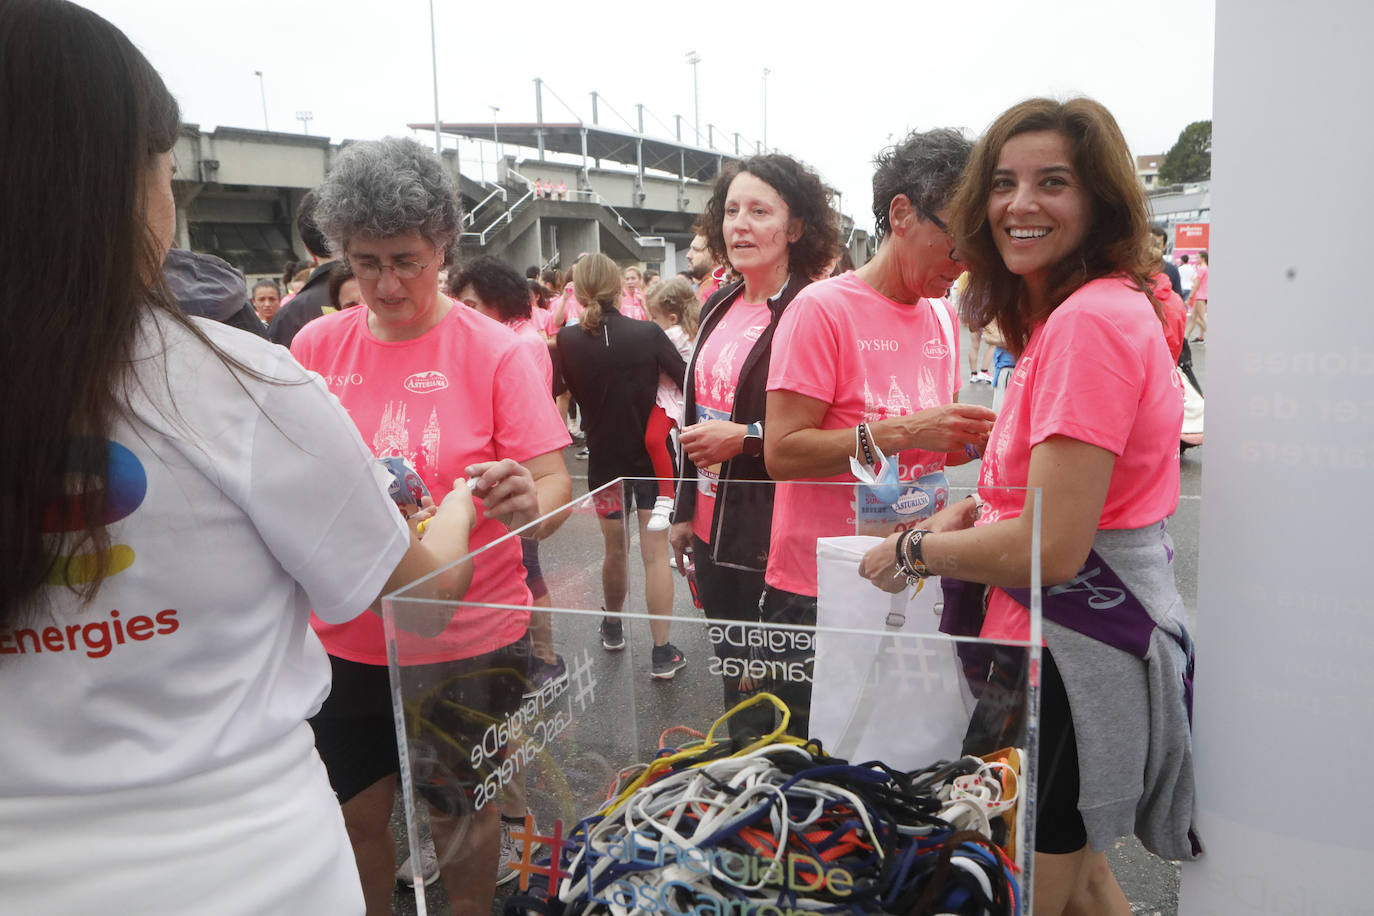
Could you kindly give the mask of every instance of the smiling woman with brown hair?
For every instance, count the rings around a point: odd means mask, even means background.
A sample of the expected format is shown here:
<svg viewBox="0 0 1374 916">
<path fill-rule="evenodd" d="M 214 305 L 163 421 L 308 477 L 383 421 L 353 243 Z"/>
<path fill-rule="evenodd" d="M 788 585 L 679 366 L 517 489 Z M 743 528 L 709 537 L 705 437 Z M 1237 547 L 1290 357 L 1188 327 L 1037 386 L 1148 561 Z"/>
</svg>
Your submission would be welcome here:
<svg viewBox="0 0 1374 916">
<path fill-rule="evenodd" d="M 975 327 L 995 318 L 1018 360 L 983 463 L 978 500 L 961 500 L 914 530 L 889 538 L 865 557 L 861 570 L 878 585 L 895 592 L 913 578 L 946 574 L 990 586 L 980 635 L 993 640 L 1028 641 L 1034 501 L 1041 494 L 1040 531 L 1045 650 L 1042 664 L 1035 870 L 1036 914 L 1131 912 L 1103 853 L 1115 838 L 1136 833 L 1148 848 L 1164 858 L 1187 859 L 1201 851 L 1191 830 L 1193 790 L 1189 720 L 1192 651 L 1172 568 L 1173 548 L 1164 524 L 1177 507 L 1179 485 L 1178 435 L 1183 408 L 1148 277 L 1157 264 L 1149 252 L 1147 211 L 1124 139 L 1109 111 L 1089 98 L 1063 102 L 1030 99 L 1001 114 L 977 145 L 952 206 L 951 224 L 972 277 L 963 301 Z M 1104 576 L 1123 598 L 1111 607 L 1078 605 L 1073 597 L 1096 587 Z M 1084 589 L 1050 589 L 1071 580 L 1086 582 Z"/>
</svg>

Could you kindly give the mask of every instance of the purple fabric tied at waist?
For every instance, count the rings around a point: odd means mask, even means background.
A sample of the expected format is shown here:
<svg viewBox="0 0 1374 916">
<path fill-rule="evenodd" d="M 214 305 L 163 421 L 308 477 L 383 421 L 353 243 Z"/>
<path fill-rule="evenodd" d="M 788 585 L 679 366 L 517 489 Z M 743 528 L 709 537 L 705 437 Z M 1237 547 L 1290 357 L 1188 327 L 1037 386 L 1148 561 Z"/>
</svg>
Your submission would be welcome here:
<svg viewBox="0 0 1374 916">
<path fill-rule="evenodd" d="M 1084 566 L 1074 578 L 1062 584 L 1042 589 L 1042 617 L 1106 644 L 1141 658 L 1147 656 L 1156 624 L 1145 607 L 1095 550 L 1091 550 Z M 1004 589 L 1019 604 L 1029 609 L 1030 589 Z"/>
<path fill-rule="evenodd" d="M 1042 617 L 1104 644 L 1144 659 L 1149 653 L 1152 635 L 1157 625 L 1143 604 L 1095 550 L 1090 550 L 1087 560 L 1077 575 L 1068 582 L 1042 589 Z M 1192 722 L 1195 655 L 1191 640 L 1186 631 L 1170 634 L 1182 648 L 1186 662 L 1180 675 L 1184 685 L 1184 700 L 1189 726 Z M 1019 604 L 1029 609 L 1030 589 L 1004 589 Z"/>
</svg>

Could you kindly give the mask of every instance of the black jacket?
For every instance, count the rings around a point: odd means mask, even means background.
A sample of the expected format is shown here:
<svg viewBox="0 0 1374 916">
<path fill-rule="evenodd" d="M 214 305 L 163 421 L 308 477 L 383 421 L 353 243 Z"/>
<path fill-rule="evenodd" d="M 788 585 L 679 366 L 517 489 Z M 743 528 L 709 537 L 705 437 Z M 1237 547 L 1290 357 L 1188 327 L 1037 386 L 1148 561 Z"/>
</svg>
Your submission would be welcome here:
<svg viewBox="0 0 1374 916">
<path fill-rule="evenodd" d="M 304 325 L 322 316 L 325 308 L 331 307 L 328 289 L 330 274 L 342 262 L 332 259 L 317 266 L 299 292 L 277 312 L 268 328 L 268 337 L 273 342 L 289 348 L 295 336 Z"/>
<path fill-rule="evenodd" d="M 645 430 L 656 399 L 660 369 L 681 387 L 686 364 L 663 330 L 654 322 L 629 318 L 613 310 L 605 310 L 602 327 L 591 334 L 578 325 L 563 327 L 556 336 L 565 381 L 582 413 L 582 427 L 587 437 L 589 490 L 618 477 L 655 477 L 655 473 L 644 445 Z"/>
<path fill-rule="evenodd" d="M 717 565 L 761 573 L 766 568 L 770 538 L 774 486 L 755 484 L 731 484 L 735 481 L 771 481 L 763 457 L 741 454 L 722 463 L 714 515 L 711 521 L 710 560 Z M 781 316 L 799 291 L 811 281 L 793 274 L 778 294 L 768 301 L 772 318 L 742 364 L 730 420 L 745 424 L 764 420 L 772 340 Z M 693 380 L 696 361 L 705 341 L 743 291 L 742 281 L 718 289 L 703 306 L 701 323 L 686 377 Z M 684 460 L 673 516 L 673 522 L 690 521 L 695 516 L 697 467 Z M 685 422 L 695 423 L 696 399 L 694 383 L 685 387 Z"/>
</svg>

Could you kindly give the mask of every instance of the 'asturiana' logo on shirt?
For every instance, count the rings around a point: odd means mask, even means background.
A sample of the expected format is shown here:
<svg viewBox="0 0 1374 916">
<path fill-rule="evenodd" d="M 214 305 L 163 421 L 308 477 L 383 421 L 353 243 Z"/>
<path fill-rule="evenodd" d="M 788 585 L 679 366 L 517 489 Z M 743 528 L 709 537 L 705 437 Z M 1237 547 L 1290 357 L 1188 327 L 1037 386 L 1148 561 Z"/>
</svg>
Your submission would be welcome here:
<svg viewBox="0 0 1374 916">
<path fill-rule="evenodd" d="M 413 374 L 404 380 L 403 387 L 407 390 L 414 393 L 431 393 L 446 389 L 450 385 L 447 377 L 441 372 L 437 370 L 428 370 Z"/>
<path fill-rule="evenodd" d="M 910 487 L 903 492 L 893 506 L 895 513 L 902 516 L 912 515 L 925 509 L 930 505 L 931 498 L 925 491 L 918 487 Z"/>
<path fill-rule="evenodd" d="M 927 357 L 937 359 L 942 359 L 948 355 L 949 349 L 940 339 L 935 338 L 928 341 L 924 344 L 923 351 Z"/>
</svg>

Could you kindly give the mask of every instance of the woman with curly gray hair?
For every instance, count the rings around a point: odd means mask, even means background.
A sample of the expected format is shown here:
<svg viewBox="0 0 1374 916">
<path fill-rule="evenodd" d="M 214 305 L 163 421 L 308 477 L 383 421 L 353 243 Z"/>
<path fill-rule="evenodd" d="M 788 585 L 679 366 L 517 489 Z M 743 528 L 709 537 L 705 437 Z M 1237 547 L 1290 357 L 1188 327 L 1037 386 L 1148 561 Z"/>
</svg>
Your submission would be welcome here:
<svg viewBox="0 0 1374 916">
<path fill-rule="evenodd" d="M 921 477 L 940 475 L 922 483 L 921 490 L 939 492 L 945 465 L 965 463 L 984 449 L 994 415 L 988 408 L 958 404 L 957 319 L 942 297 L 962 270 L 948 232 L 949 206 L 972 144 L 953 129 L 914 133 L 880 155 L 875 162 L 873 211 L 882 240 L 874 258 L 857 270 L 810 285 L 800 293 L 778 325 L 767 385 L 767 425 L 763 453 L 773 480 L 853 481 L 851 459 L 872 465 L 879 451 L 895 463 L 904 498 L 876 505 L 867 491 L 779 483 L 775 500 L 762 615 L 766 622 L 815 625 L 817 604 L 816 538 L 856 533 L 856 515 L 867 534 L 913 521 L 905 512 Z M 791 731 L 805 738 L 809 722 L 811 653 L 778 659 L 789 676 L 773 690 L 791 706 Z"/>
<path fill-rule="evenodd" d="M 292 341 L 293 356 L 327 380 L 378 458 L 401 457 L 415 469 L 438 501 L 463 477 L 472 478 L 477 518 L 470 542 L 474 552 L 569 501 L 572 487 L 560 451 L 571 440 L 554 408 L 541 373 L 515 334 L 440 293 L 437 276 L 458 236 L 460 212 L 453 179 L 437 156 L 412 140 L 390 138 L 346 146 L 318 193 L 315 222 L 359 281 L 365 307 L 338 312 L 309 323 Z M 388 825 L 397 786 L 398 757 L 381 620 L 370 618 L 339 627 L 313 622 L 334 664 L 334 689 L 312 725 L 353 842 L 369 913 L 390 912 L 394 875 L 394 842 Z M 508 539 L 474 559 L 473 582 L 465 598 L 484 607 L 459 606 L 443 634 L 429 641 L 400 634 L 397 649 L 405 668 L 406 685 L 462 681 L 462 703 L 499 719 L 515 711 L 526 687 L 530 599 L 518 539 Z M 496 806 L 453 817 L 472 808 L 469 799 L 427 789 L 441 872 L 455 913 L 487 913 L 493 896 L 500 836 Z M 489 774 L 475 771 L 464 754 L 441 753 L 441 760 L 456 772 L 454 785 L 476 784 Z M 451 734 L 443 747 L 472 746 L 481 735 Z M 406 875 L 432 880 L 433 869 L 411 866 Z M 551 533 L 555 524 L 522 533 L 535 539 Z"/>
</svg>

